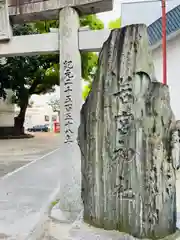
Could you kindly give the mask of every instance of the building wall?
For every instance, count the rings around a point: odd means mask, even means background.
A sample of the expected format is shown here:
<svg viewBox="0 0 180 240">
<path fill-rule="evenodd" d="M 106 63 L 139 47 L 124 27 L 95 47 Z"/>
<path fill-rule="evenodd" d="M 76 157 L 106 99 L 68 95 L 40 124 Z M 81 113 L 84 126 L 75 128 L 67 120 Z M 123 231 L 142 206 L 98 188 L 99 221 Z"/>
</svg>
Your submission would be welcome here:
<svg viewBox="0 0 180 240">
<path fill-rule="evenodd" d="M 171 105 L 174 113 L 177 120 L 180 120 L 180 34 L 173 39 L 167 42 L 167 82 L 169 86 L 170 90 Z M 162 81 L 163 74 L 162 73 L 162 50 L 160 46 L 159 48 L 153 51 L 152 54 L 154 62 L 156 76 L 158 81 Z"/>
<path fill-rule="evenodd" d="M 58 121 L 59 123 L 58 113 L 53 112 L 50 106 L 46 105 L 35 105 L 34 103 L 33 107 L 28 108 L 26 112 L 25 121 L 24 125 L 25 129 L 26 129 L 33 126 L 37 125 L 41 125 L 48 124 L 51 128 L 51 126 L 53 123 L 53 117 L 56 116 L 57 123 Z M 20 109 L 16 108 L 16 115 L 18 114 L 19 110 Z M 47 118 L 49 119 L 45 119 L 45 115 Z"/>
<path fill-rule="evenodd" d="M 14 104 L 11 103 L 11 99 L 12 95 L 13 94 L 11 90 L 6 90 L 7 94 L 6 100 L 0 99 L 0 127 L 10 127 L 14 126 Z"/>
</svg>

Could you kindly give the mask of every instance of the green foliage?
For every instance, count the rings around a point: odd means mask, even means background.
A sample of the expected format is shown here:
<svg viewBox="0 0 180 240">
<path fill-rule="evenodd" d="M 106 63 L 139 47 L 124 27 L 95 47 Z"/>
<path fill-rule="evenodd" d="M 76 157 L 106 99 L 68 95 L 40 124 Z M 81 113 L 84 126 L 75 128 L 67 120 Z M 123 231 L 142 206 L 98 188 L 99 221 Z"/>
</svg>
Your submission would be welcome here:
<svg viewBox="0 0 180 240">
<path fill-rule="evenodd" d="M 89 53 L 81 53 L 82 63 L 82 78 L 87 81 L 90 82 L 92 81 L 93 74 L 94 70 L 97 66 L 98 59 L 98 55 L 96 53 L 92 53 L 93 52 Z M 80 20 L 80 25 L 83 26 L 90 26 L 88 27 L 92 30 L 99 30 L 104 28 L 104 26 L 103 22 L 99 19 L 98 19 L 96 15 L 87 15 L 89 16 L 81 17 Z"/>
<path fill-rule="evenodd" d="M 17 25 L 13 25 L 13 35 L 16 36 L 25 35 L 36 34 L 38 33 L 34 26 L 34 24 L 25 24 L 19 25 L 21 24 L 15 24 Z"/>
<path fill-rule="evenodd" d="M 111 29 L 120 28 L 121 26 L 121 18 L 118 18 L 118 19 L 111 21 L 110 21 L 108 25 L 109 29 Z"/>
<path fill-rule="evenodd" d="M 92 30 L 96 30 L 103 29 L 104 27 L 104 25 L 102 21 L 95 15 L 89 15 L 87 16 L 81 16 L 80 19 L 80 26 L 90 26 L 88 27 Z M 50 32 L 50 28 L 58 28 L 59 26 L 59 21 L 57 20 L 49 20 L 47 21 L 39 21 L 35 22 L 34 27 L 35 30 L 39 33 L 45 33 Z"/>
<path fill-rule="evenodd" d="M 48 103 L 49 107 L 50 105 L 51 107 L 54 113 L 55 112 L 60 113 L 60 99 L 55 97 L 56 98 L 51 98 L 49 102 Z"/>
<path fill-rule="evenodd" d="M 104 28 L 104 26 L 103 22 L 99 19 L 98 19 L 96 15 L 89 15 L 87 16 L 81 17 L 80 20 L 80 25 L 83 26 L 90 26 L 88 27 L 92 30 L 99 30 Z"/>
<path fill-rule="evenodd" d="M 95 53 L 88 53 L 84 52 L 86 53 L 81 53 L 82 61 L 81 63 L 82 67 L 82 78 L 86 81 L 87 81 L 91 82 L 93 75 L 94 68 L 96 68 L 98 61 L 98 55 Z"/>
<path fill-rule="evenodd" d="M 50 28 L 58 28 L 59 26 L 59 21 L 57 20 L 49 20 L 47 21 L 38 21 L 34 23 L 34 27 L 37 32 L 40 33 L 45 33 L 50 32 Z"/>
<path fill-rule="evenodd" d="M 8 74 L 10 85 L 13 91 L 14 91 L 14 95 L 13 102 L 18 104 L 21 107 L 22 104 L 29 99 L 31 95 L 36 94 L 44 94 L 44 93 L 52 91 L 55 84 L 58 84 L 57 80 L 59 79 L 48 73 L 48 71 L 51 67 L 52 62 L 51 64 L 50 58 L 49 60 L 47 56 L 35 56 L 31 57 L 24 57 L 8 58 L 6 67 L 9 73 Z"/>
<path fill-rule="evenodd" d="M 83 100 L 85 100 L 89 94 L 91 89 L 92 84 L 90 81 L 89 83 L 85 85 L 82 93 Z"/>
<path fill-rule="evenodd" d="M 85 69 L 85 73 L 88 73 L 85 79 L 88 80 L 89 83 L 85 85 L 83 91 L 82 95 L 84 100 L 86 99 L 89 94 L 90 90 L 91 90 L 92 80 L 94 76 L 95 72 L 94 70 L 96 65 L 97 68 L 98 59 L 98 55 L 94 56 L 96 54 L 92 53 L 93 58 L 90 58 L 90 54 L 88 54 L 89 58 L 87 57 L 83 63 L 82 61 L 82 68 Z M 108 25 L 109 29 L 121 28 L 121 18 L 118 18 L 118 19 L 111 21 L 110 21 Z M 101 23 L 98 28 L 96 29 L 101 29 Z M 84 20 L 84 25 L 86 25 L 86 20 Z M 87 77 L 88 75 L 89 77 L 88 79 Z M 93 75 L 92 73 L 93 71 Z M 87 66 L 89 67 L 86 67 Z"/>
<path fill-rule="evenodd" d="M 57 204 L 59 203 L 60 199 L 56 199 L 58 200 L 55 200 L 51 202 L 51 206 L 53 207 Z"/>
</svg>

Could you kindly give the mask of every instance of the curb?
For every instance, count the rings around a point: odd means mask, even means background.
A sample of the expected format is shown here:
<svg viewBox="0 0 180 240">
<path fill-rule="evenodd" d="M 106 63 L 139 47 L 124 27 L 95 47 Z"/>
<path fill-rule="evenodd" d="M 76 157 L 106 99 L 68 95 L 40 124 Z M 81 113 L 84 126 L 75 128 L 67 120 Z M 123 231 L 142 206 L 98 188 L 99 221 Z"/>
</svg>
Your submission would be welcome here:
<svg viewBox="0 0 180 240">
<path fill-rule="evenodd" d="M 39 240 L 47 236 L 49 228 L 49 222 L 51 221 L 49 217 L 50 215 L 51 209 L 52 209 L 54 205 L 51 203 L 56 200 L 58 196 L 60 188 L 60 184 L 58 184 L 58 185 L 52 193 L 48 200 L 41 209 L 40 212 L 39 220 L 37 222 L 35 226 L 25 239 L 26 240 Z"/>
</svg>

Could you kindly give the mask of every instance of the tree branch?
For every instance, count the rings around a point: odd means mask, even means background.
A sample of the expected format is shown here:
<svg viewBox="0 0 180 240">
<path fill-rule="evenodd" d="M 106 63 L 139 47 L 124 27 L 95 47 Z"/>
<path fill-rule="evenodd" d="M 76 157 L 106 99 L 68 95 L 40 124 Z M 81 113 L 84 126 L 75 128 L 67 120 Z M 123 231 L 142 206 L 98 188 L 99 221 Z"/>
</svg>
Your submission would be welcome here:
<svg viewBox="0 0 180 240">
<path fill-rule="evenodd" d="M 29 90 L 29 95 L 32 95 L 34 92 L 39 82 L 39 80 L 37 79 L 35 79 L 32 84 Z"/>
</svg>

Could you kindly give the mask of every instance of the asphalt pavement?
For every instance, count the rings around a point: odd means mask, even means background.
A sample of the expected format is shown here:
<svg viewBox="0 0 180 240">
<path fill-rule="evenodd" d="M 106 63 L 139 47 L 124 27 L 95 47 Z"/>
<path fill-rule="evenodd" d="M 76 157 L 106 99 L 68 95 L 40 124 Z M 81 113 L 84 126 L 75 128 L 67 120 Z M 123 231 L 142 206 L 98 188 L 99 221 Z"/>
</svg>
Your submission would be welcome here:
<svg viewBox="0 0 180 240">
<path fill-rule="evenodd" d="M 60 138 L 60 134 L 48 133 L 36 133 L 34 138 L 26 139 L 20 139 L 4 140 L 0 140 L 0 177 L 1 177 L 14 170 L 23 166 L 32 161 L 41 157 L 59 147 Z"/>
<path fill-rule="evenodd" d="M 47 154 L 39 159 L 28 164 L 12 173 L 6 175 L 0 179 L 0 239 L 15 239 L 13 240 L 22 239 L 26 239 L 27 235 L 32 231 L 39 219 L 41 209 L 46 203 L 56 187 L 57 188 L 59 181 L 61 163 L 60 158 L 61 152 L 59 148 Z M 5 238 L 1 238 L 2 235 Z"/>
</svg>

